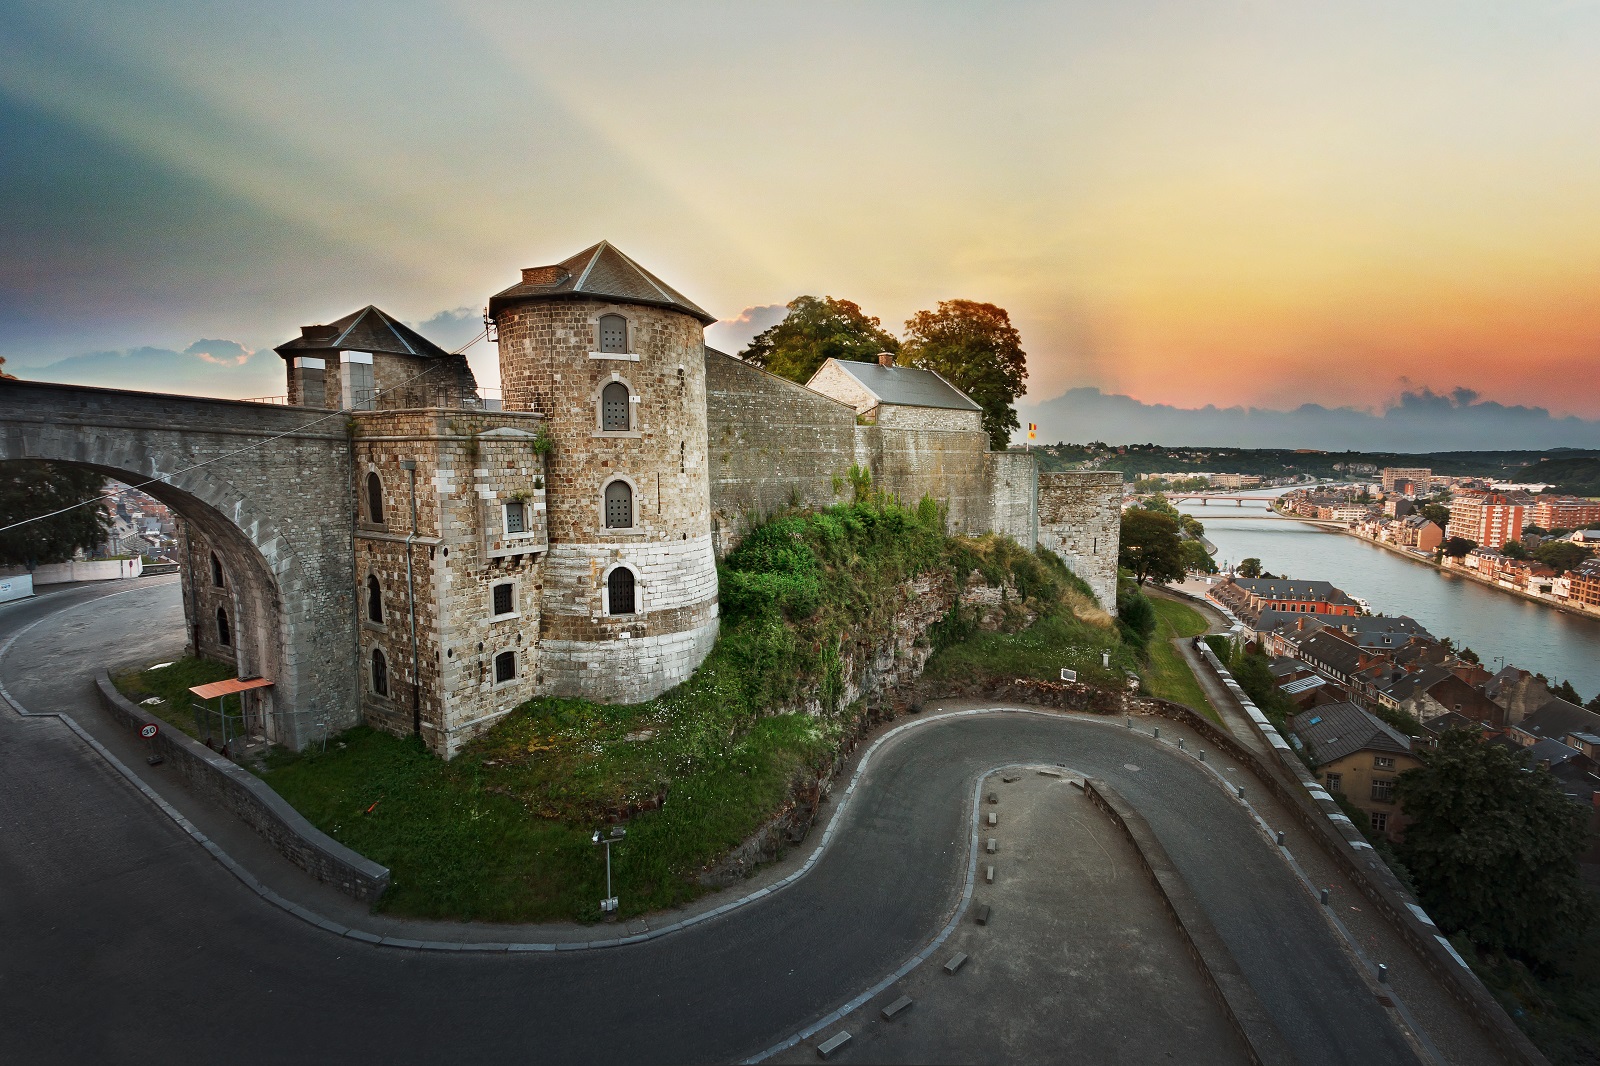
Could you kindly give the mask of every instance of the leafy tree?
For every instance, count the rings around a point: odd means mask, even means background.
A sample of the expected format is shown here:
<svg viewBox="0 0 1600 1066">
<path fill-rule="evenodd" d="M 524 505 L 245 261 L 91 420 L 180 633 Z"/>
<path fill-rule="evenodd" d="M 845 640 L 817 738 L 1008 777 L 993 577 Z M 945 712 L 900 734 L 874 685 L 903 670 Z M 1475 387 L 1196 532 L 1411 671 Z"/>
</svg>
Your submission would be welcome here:
<svg viewBox="0 0 1600 1066">
<path fill-rule="evenodd" d="M 1185 570 L 1208 574 L 1216 574 L 1219 568 L 1211 554 L 1207 552 L 1202 541 L 1190 538 L 1181 540 Z"/>
<path fill-rule="evenodd" d="M 1598 694 L 1585 705 L 1586 709 L 1600 713 L 1600 693 L 1596 693 Z"/>
<path fill-rule="evenodd" d="M 1169 516 L 1137 508 L 1131 508 L 1122 514 L 1118 564 L 1132 573 L 1140 585 L 1151 579 L 1160 584 L 1182 580 L 1184 573 L 1184 553 L 1177 524 Z"/>
<path fill-rule="evenodd" d="M 1523 535 L 1548 536 L 1550 531 L 1535 524 L 1530 523 L 1523 526 Z"/>
<path fill-rule="evenodd" d="M 1434 750 L 1417 753 L 1424 765 L 1400 775 L 1395 795 L 1411 822 L 1399 854 L 1416 881 L 1423 904 L 1446 934 L 1462 933 L 1481 950 L 1505 954 L 1535 962 L 1548 960 L 1555 947 L 1587 926 L 1593 908 L 1579 879 L 1577 860 L 1588 843 L 1583 809 L 1567 798 L 1558 782 L 1546 770 L 1526 770 L 1523 753 L 1481 742 L 1471 731 L 1448 731 Z"/>
<path fill-rule="evenodd" d="M 1571 684 L 1569 680 L 1563 680 L 1559 684 L 1550 688 L 1551 694 L 1574 704 L 1581 705 L 1583 701 L 1581 696 Z"/>
<path fill-rule="evenodd" d="M 1238 576 L 1250 579 L 1262 577 L 1262 561 L 1254 556 L 1241 561 L 1237 568 Z"/>
<path fill-rule="evenodd" d="M 1530 557 L 1530 553 L 1519 540 L 1509 540 L 1502 546 L 1501 553 L 1510 559 L 1525 560 Z"/>
<path fill-rule="evenodd" d="M 828 358 L 852 361 L 873 362 L 880 352 L 897 352 L 901 344 L 893 335 L 882 329 L 879 318 L 867 315 L 855 302 L 829 297 L 800 296 L 790 302 L 785 319 L 755 337 L 740 354 L 741 358 L 773 373 L 803 383 L 807 382 Z"/>
<path fill-rule="evenodd" d="M 1450 511 L 1448 507 L 1438 503 L 1429 503 L 1421 506 L 1418 511 L 1424 518 L 1436 524 L 1442 529 L 1447 527 L 1450 517 Z"/>
<path fill-rule="evenodd" d="M 906 338 L 898 360 L 903 364 L 936 371 L 968 395 L 983 409 L 983 425 L 993 448 L 1001 451 L 1008 446 L 1011 432 L 1020 426 L 1013 403 L 1025 391 L 1026 361 L 1018 333 L 1005 310 L 995 305 L 967 300 L 940 301 L 937 311 L 920 311 L 905 323 Z"/>
<path fill-rule="evenodd" d="M 1453 558 L 1461 558 L 1478 547 L 1477 543 L 1469 539 L 1458 537 L 1450 537 L 1443 543 L 1441 550 L 1443 555 Z"/>
<path fill-rule="evenodd" d="M 1156 630 L 1157 620 L 1153 607 L 1148 598 L 1144 596 L 1138 584 L 1128 578 L 1127 573 L 1119 574 L 1117 598 L 1117 622 L 1122 641 L 1135 648 L 1143 649 Z"/>
<path fill-rule="evenodd" d="M 73 507 L 102 495 L 105 479 L 100 475 L 67 465 L 25 460 L 0 462 L 0 527 L 70 507 L 65 513 L 0 533 L 0 565 L 32 566 L 69 559 L 78 549 L 91 550 L 105 540 L 111 525 L 104 504 Z"/>
<path fill-rule="evenodd" d="M 1572 569 L 1587 559 L 1591 553 L 1582 546 L 1569 541 L 1552 540 L 1540 544 L 1533 551 L 1533 558 L 1551 567 L 1559 573 Z"/>
<path fill-rule="evenodd" d="M 1458 652 L 1458 657 L 1464 661 L 1481 665 L 1481 657 L 1474 650 L 1464 645 Z"/>
</svg>

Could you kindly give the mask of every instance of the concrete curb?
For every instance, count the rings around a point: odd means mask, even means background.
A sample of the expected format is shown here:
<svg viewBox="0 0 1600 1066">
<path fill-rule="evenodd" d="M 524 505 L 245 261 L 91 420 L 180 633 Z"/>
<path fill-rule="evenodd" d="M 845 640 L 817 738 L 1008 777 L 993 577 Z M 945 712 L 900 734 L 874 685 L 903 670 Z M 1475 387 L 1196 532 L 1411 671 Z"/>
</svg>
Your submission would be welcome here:
<svg viewBox="0 0 1600 1066">
<path fill-rule="evenodd" d="M 320 881 L 332 885 L 359 901 L 370 904 L 379 899 L 390 883 L 390 871 L 319 831 L 269 786 L 253 774 L 130 702 L 118 692 L 104 669 L 95 678 L 103 708 L 135 733 L 149 723 L 162 729 L 152 743 L 158 753 L 168 759 L 194 792 L 227 808 L 270 843 L 282 855 Z"/>
<path fill-rule="evenodd" d="M 1287 1043 L 1238 966 L 1236 961 L 1143 817 L 1105 782 L 1085 777 L 1083 790 L 1092 803 L 1106 814 L 1134 846 L 1144 870 L 1155 887 L 1167 911 L 1229 1021 L 1245 1045 L 1251 1062 L 1259 1066 L 1291 1066 L 1296 1060 Z"/>
</svg>

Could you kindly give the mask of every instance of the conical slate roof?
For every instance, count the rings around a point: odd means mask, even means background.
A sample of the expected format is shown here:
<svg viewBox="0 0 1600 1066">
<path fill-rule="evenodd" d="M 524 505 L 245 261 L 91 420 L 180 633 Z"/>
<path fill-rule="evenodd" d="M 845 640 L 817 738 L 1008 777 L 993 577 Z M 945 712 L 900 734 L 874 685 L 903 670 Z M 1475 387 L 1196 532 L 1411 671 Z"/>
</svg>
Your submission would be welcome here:
<svg viewBox="0 0 1600 1066">
<path fill-rule="evenodd" d="M 556 265 L 524 268 L 521 282 L 493 296 L 488 303 L 489 314 L 494 317 L 500 309 L 521 299 L 561 297 L 587 297 L 673 309 L 692 316 L 709 326 L 716 319 L 606 241 L 602 241 Z"/>
<path fill-rule="evenodd" d="M 452 354 L 371 304 L 328 324 L 302 327 L 302 335 L 273 349 L 285 357 L 315 351 L 350 351 L 379 352 L 435 358 L 446 358 Z"/>
</svg>

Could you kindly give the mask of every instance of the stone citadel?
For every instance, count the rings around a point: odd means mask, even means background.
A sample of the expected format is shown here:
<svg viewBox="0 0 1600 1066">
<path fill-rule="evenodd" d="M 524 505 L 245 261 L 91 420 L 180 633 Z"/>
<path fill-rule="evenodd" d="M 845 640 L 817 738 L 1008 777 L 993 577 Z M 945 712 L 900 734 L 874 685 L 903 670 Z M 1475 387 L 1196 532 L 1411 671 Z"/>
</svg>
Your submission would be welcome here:
<svg viewBox="0 0 1600 1066">
<path fill-rule="evenodd" d="M 530 697 L 573 696 L 611 702 L 645 701 L 687 678 L 711 649 L 718 627 L 717 559 L 760 517 L 786 507 L 825 507 L 842 499 L 852 467 L 870 471 L 874 486 L 912 502 L 927 495 L 946 504 L 952 533 L 995 532 L 1053 550 L 1087 581 L 1106 607 L 1114 607 L 1121 475 L 1040 474 L 1031 453 L 990 451 L 977 405 L 937 374 L 890 364 L 828 361 L 805 387 L 705 347 L 703 329 L 716 318 L 604 241 L 555 265 L 523 269 L 520 281 L 489 299 L 488 315 L 498 335 L 503 400 L 498 409 L 480 399 L 467 363 L 371 305 L 281 345 L 291 406 L 342 411 L 350 441 L 350 483 L 299 486 L 321 496 L 321 520 L 351 543 L 353 592 L 343 618 L 327 618 L 249 663 L 240 629 L 275 625 L 269 605 L 246 603 L 236 537 L 215 534 L 215 523 L 185 523 L 184 600 L 195 652 L 271 676 L 310 642 L 333 646 L 355 674 L 351 714 L 388 731 L 420 733 L 432 749 L 446 756 Z M 284 742 L 307 740 L 299 727 Z"/>
</svg>

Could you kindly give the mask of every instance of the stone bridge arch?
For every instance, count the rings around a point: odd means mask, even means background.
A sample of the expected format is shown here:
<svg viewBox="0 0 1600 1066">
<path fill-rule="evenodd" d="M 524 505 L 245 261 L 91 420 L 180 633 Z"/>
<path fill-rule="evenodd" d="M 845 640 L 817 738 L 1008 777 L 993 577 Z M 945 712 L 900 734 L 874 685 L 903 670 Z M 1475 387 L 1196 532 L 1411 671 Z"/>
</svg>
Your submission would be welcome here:
<svg viewBox="0 0 1600 1066">
<path fill-rule="evenodd" d="M 356 629 L 353 596 L 353 514 L 351 452 L 345 416 L 303 408 L 19 381 L 0 382 L 0 459 L 34 459 L 68 463 L 140 488 L 181 515 L 188 527 L 217 552 L 232 583 L 227 588 L 239 670 L 271 679 L 272 739 L 296 749 L 322 734 L 324 725 L 336 731 L 359 722 Z M 193 646 L 210 619 L 198 615 L 211 574 L 196 567 L 189 551 L 184 576 L 185 610 Z"/>
</svg>

